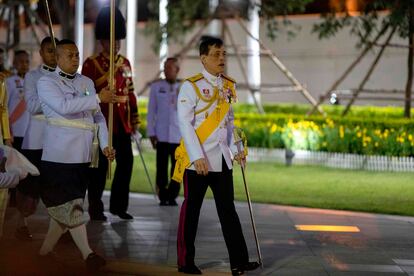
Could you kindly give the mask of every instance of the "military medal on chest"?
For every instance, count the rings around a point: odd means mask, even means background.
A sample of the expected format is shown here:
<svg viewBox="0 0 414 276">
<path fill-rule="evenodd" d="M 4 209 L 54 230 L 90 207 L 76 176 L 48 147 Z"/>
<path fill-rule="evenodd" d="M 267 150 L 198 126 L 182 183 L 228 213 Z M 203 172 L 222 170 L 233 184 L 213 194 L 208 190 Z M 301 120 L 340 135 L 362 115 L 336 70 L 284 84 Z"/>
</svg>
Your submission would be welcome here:
<svg viewBox="0 0 414 276">
<path fill-rule="evenodd" d="M 210 96 L 210 90 L 208 89 L 202 89 L 202 92 L 205 97 L 209 98 Z"/>
<path fill-rule="evenodd" d="M 22 88 L 23 88 L 23 87 L 22 83 L 20 79 L 15 79 L 15 83 L 18 94 L 18 96 L 19 100 L 24 99 L 24 92 Z"/>
<path fill-rule="evenodd" d="M 89 96 L 90 94 L 90 93 L 86 85 L 84 84 L 82 84 L 82 90 L 84 91 L 83 94 L 85 96 Z"/>
</svg>

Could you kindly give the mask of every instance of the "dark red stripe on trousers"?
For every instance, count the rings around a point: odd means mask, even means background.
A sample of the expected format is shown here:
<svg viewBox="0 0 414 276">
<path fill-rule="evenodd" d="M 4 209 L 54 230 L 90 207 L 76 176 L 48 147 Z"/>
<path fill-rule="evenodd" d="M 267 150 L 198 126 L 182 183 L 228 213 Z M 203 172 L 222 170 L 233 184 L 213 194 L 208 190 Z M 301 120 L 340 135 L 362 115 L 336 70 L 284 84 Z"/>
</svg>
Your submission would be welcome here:
<svg viewBox="0 0 414 276">
<path fill-rule="evenodd" d="M 186 251 L 185 234 L 184 236 L 185 231 L 185 227 L 186 215 L 187 207 L 188 185 L 187 172 L 185 172 L 183 184 L 184 184 L 184 201 L 182 205 L 180 213 L 180 217 L 177 236 L 177 247 L 178 265 L 181 266 L 186 266 Z"/>
</svg>

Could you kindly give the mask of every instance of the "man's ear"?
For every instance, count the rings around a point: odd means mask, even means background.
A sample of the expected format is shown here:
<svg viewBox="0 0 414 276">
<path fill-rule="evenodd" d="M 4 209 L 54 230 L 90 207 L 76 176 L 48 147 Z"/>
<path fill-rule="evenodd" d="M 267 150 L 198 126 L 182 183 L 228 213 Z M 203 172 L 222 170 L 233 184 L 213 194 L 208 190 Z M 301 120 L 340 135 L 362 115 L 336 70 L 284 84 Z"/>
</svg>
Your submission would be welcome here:
<svg viewBox="0 0 414 276">
<path fill-rule="evenodd" d="M 200 58 L 203 65 L 205 64 L 206 55 L 201 55 L 201 57 Z"/>
</svg>

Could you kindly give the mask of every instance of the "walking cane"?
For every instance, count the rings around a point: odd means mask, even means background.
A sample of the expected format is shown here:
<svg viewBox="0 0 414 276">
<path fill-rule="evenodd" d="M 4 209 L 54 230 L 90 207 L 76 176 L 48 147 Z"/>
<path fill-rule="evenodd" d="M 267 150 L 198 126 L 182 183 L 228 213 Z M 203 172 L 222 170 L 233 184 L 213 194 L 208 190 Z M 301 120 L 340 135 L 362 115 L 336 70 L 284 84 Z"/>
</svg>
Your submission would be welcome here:
<svg viewBox="0 0 414 276">
<path fill-rule="evenodd" d="M 240 164 L 243 180 L 244 185 L 246 194 L 250 217 L 253 231 L 255 240 L 257 253 L 258 257 L 258 261 L 260 265 L 261 268 L 263 268 L 263 265 L 261 252 L 257 234 L 254 217 L 252 207 L 249 191 L 246 179 L 245 174 L 246 159 L 244 158 L 240 160 Z M 243 132 L 240 128 L 235 127 L 233 130 L 234 142 L 237 147 L 238 154 L 244 152 L 244 149 L 242 147 L 243 143 L 244 144 L 243 137 L 245 138 L 245 136 Z M 247 145 L 248 144 L 244 145 L 246 150 Z"/>
<path fill-rule="evenodd" d="M 143 165 L 148 181 L 148 182 L 154 195 L 155 200 L 157 200 L 157 196 L 152 183 L 146 164 L 144 160 L 140 144 L 140 141 L 142 136 L 137 130 L 132 136 L 136 144 L 137 149 L 139 153 Z"/>
</svg>

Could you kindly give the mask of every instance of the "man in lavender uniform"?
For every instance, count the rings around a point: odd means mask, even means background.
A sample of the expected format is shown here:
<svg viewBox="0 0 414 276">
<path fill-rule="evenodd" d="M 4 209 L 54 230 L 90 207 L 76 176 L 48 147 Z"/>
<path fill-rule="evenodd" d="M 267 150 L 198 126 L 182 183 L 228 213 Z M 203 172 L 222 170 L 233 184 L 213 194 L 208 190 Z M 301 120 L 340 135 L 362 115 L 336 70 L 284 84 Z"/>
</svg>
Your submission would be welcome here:
<svg viewBox="0 0 414 276">
<path fill-rule="evenodd" d="M 89 181 L 89 167 L 98 165 L 97 154 L 100 146 L 107 159 L 113 160 L 116 152 L 108 147 L 108 133 L 105 119 L 99 107 L 100 102 L 116 102 L 114 92 L 104 87 L 97 96 L 92 79 L 76 73 L 79 66 L 79 52 L 75 42 L 64 38 L 57 45 L 56 53 L 57 61 L 56 71 L 40 78 L 37 84 L 37 89 L 42 109 L 47 121 L 45 130 L 41 166 L 41 199 L 46 206 L 50 217 L 49 228 L 39 253 L 42 257 L 52 253 L 55 246 L 61 235 L 68 230 L 80 252 L 88 270 L 95 271 L 105 265 L 106 261 L 90 249 L 88 241 L 84 218 L 83 202 Z"/>
<path fill-rule="evenodd" d="M 180 183 L 168 178 L 168 168 L 169 158 L 171 161 L 171 168 L 170 173 L 172 177 L 174 170 L 175 162 L 174 153 L 179 144 L 181 136 L 178 124 L 177 109 L 177 102 L 178 92 L 181 82 L 177 80 L 177 75 L 179 71 L 178 59 L 174 58 L 168 58 L 164 65 L 164 69 L 165 79 L 160 79 L 151 83 L 147 117 L 147 133 L 154 149 L 156 149 L 156 182 L 161 206 L 177 206 L 176 199 L 179 193 L 180 187 Z"/>
</svg>

